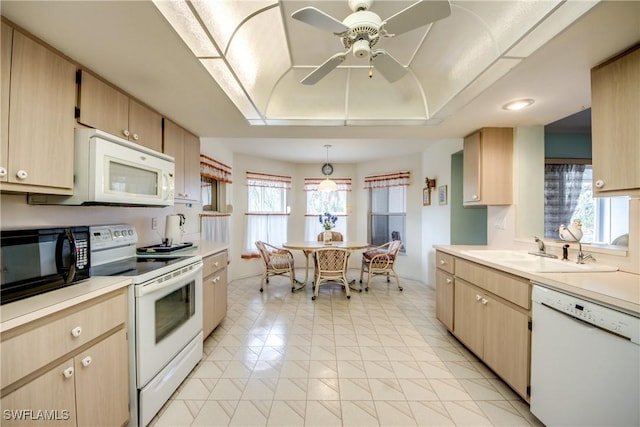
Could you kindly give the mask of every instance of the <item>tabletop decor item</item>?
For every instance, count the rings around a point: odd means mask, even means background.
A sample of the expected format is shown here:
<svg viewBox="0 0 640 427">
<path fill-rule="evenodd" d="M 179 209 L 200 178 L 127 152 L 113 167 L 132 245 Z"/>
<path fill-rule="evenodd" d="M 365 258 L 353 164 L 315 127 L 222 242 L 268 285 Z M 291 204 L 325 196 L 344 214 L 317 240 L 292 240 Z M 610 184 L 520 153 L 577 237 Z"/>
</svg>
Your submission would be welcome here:
<svg viewBox="0 0 640 427">
<path fill-rule="evenodd" d="M 324 244 L 331 244 L 332 240 L 332 229 L 334 228 L 338 218 L 334 215 L 328 212 L 319 215 L 319 221 L 324 229 L 324 233 L 323 238 Z"/>
</svg>

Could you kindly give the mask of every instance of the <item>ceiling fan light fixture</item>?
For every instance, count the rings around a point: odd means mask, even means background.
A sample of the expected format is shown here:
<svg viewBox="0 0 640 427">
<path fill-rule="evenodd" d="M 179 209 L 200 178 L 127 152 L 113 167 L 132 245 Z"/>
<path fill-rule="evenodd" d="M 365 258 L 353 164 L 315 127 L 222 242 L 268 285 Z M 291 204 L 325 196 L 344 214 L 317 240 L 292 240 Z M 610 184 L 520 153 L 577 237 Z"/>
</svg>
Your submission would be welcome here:
<svg viewBox="0 0 640 427">
<path fill-rule="evenodd" d="M 506 104 L 501 107 L 505 110 L 510 111 L 518 111 L 522 109 L 526 108 L 532 105 L 535 101 L 532 99 L 519 99 L 510 102 Z"/>
</svg>

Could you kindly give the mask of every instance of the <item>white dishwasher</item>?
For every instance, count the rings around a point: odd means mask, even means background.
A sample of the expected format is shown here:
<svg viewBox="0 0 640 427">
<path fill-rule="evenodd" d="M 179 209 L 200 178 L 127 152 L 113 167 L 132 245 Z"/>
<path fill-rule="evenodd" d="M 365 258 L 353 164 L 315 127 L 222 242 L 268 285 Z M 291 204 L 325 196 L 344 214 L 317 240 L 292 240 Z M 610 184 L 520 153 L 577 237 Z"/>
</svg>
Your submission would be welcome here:
<svg viewBox="0 0 640 427">
<path fill-rule="evenodd" d="M 532 298 L 533 302 L 532 321 L 531 391 L 530 408 L 532 413 L 548 426 L 640 426 L 640 318 L 570 295 L 534 284 Z"/>
</svg>

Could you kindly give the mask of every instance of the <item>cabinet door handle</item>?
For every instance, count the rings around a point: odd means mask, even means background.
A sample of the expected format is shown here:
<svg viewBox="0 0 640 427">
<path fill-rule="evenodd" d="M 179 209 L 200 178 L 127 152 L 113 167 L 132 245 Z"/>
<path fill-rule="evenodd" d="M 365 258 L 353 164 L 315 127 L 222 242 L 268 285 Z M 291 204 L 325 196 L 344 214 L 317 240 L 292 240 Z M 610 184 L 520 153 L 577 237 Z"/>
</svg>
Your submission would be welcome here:
<svg viewBox="0 0 640 427">
<path fill-rule="evenodd" d="M 216 276 L 216 277 L 212 279 L 212 283 L 214 283 L 214 284 L 218 282 L 220 280 L 220 276 Z"/>
<path fill-rule="evenodd" d="M 481 302 L 483 305 L 487 305 L 488 301 L 486 298 L 481 298 Z"/>
<path fill-rule="evenodd" d="M 474 194 L 473 196 L 472 194 L 472 199 L 474 200 L 478 200 L 479 196 L 478 198 L 478 195 Z"/>
<path fill-rule="evenodd" d="M 440 265 L 445 265 L 446 263 L 446 261 L 442 260 L 440 260 Z"/>
<path fill-rule="evenodd" d="M 73 376 L 74 370 L 74 368 L 72 367 L 68 367 L 63 371 L 63 375 L 65 378 L 69 378 Z"/>
<path fill-rule="evenodd" d="M 138 139 L 139 141 L 139 135 L 136 133 L 133 134 L 133 139 L 137 141 Z"/>
<path fill-rule="evenodd" d="M 452 283 L 452 279 L 448 278 L 446 278 L 446 283 L 448 284 Z"/>
<path fill-rule="evenodd" d="M 477 293 L 475 297 L 477 302 L 478 301 L 479 301 L 483 298 L 478 294 Z"/>
<path fill-rule="evenodd" d="M 87 367 L 91 364 L 92 360 L 91 356 L 87 356 L 81 360 L 81 364 L 85 367 Z"/>
<path fill-rule="evenodd" d="M 79 325 L 71 330 L 71 335 L 75 338 L 79 337 L 80 336 L 82 332 L 82 329 Z"/>
<path fill-rule="evenodd" d="M 123 129 L 123 134 L 125 137 L 129 137 L 130 135 L 130 131 L 126 129 L 124 131 Z"/>
<path fill-rule="evenodd" d="M 595 183 L 595 187 L 598 188 L 603 188 L 605 184 L 606 183 L 602 180 L 596 180 Z"/>
<path fill-rule="evenodd" d="M 4 167 L 0 167 L 0 177 L 4 177 L 7 176 L 7 169 Z"/>
<path fill-rule="evenodd" d="M 214 265 L 216 268 L 219 264 L 220 263 L 216 261 L 215 263 L 214 261 Z"/>
<path fill-rule="evenodd" d="M 22 180 L 27 178 L 28 177 L 28 173 L 24 170 L 19 170 L 16 172 L 16 176 L 17 178 Z"/>
</svg>

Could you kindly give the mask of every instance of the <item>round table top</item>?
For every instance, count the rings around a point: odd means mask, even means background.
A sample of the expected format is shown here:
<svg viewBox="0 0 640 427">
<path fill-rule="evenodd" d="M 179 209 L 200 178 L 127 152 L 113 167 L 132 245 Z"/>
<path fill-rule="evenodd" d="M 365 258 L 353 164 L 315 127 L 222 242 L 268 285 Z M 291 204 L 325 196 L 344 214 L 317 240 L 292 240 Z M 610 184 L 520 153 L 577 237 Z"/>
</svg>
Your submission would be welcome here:
<svg viewBox="0 0 640 427">
<path fill-rule="evenodd" d="M 346 241 L 340 242 L 336 241 L 326 245 L 322 242 L 314 241 L 300 241 L 298 242 L 287 242 L 282 245 L 284 248 L 298 250 L 313 250 L 328 247 L 342 248 L 352 250 L 364 249 L 369 247 L 369 243 L 363 242 Z"/>
</svg>

